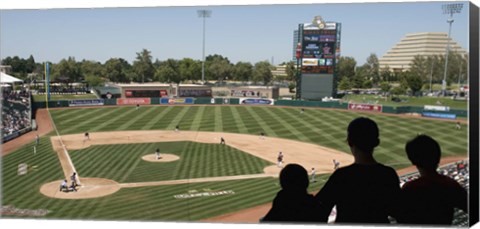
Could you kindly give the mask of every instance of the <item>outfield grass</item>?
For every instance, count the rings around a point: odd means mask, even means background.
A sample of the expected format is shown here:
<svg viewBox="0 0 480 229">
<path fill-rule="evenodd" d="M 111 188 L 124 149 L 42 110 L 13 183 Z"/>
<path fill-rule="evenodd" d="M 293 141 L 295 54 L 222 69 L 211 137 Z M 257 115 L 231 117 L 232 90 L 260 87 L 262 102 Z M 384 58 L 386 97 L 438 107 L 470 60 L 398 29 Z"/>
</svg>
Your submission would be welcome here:
<svg viewBox="0 0 480 229">
<path fill-rule="evenodd" d="M 86 99 L 97 99 L 97 96 L 94 94 L 86 94 L 70 95 L 64 94 L 66 95 L 55 95 L 51 94 L 50 100 L 53 101 L 67 100 Z M 48 99 L 46 99 L 46 95 L 32 95 L 33 97 L 33 102 L 44 102 Z"/>
<path fill-rule="evenodd" d="M 455 130 L 453 122 L 379 115 L 373 113 L 363 114 L 345 111 L 314 109 L 307 109 L 302 115 L 297 108 L 288 108 L 257 106 L 142 106 L 138 111 L 132 106 L 116 107 L 60 109 L 51 110 L 52 116 L 61 134 L 68 134 L 101 131 L 128 130 L 173 130 L 177 124 L 183 130 L 227 132 L 258 135 L 261 131 L 271 136 L 313 143 L 343 151 L 350 152 L 346 143 L 346 127 L 354 117 L 367 116 L 375 120 L 380 128 L 381 144 L 375 151 L 375 158 L 398 169 L 410 165 L 404 152 L 404 143 L 418 133 L 429 134 L 440 142 L 444 156 L 467 154 L 467 129 L 464 124 L 462 130 Z M 197 220 L 236 211 L 272 201 L 276 193 L 280 189 L 277 178 L 261 178 L 233 181 L 211 182 L 136 188 L 124 188 L 114 194 L 100 198 L 77 200 L 65 200 L 48 198 L 39 193 L 40 186 L 48 182 L 63 179 L 63 172 L 55 152 L 53 152 L 48 136 L 41 137 L 41 144 L 34 156 L 31 143 L 2 158 L 2 204 L 22 209 L 47 209 L 51 211 L 45 218 L 72 219 L 132 220 L 176 221 Z M 93 146 L 86 149 L 69 152 L 76 168 L 83 177 L 99 177 L 113 179 L 119 182 L 133 182 L 154 181 L 186 178 L 258 173 L 263 166 L 271 164 L 235 149 L 215 144 L 184 142 L 168 143 L 155 143 Z M 180 155 L 184 160 L 168 163 L 150 163 L 142 161 L 141 156 L 152 153 L 156 147 L 160 147 L 162 152 Z M 187 199 L 174 199 L 174 195 L 183 194 L 193 190 L 201 191 L 205 190 L 231 190 L 236 193 L 232 195 Z M 17 176 L 17 166 L 21 163 L 27 163 L 31 169 L 27 175 Z M 316 191 L 323 186 L 328 174 L 319 176 L 320 182 L 314 183 L 308 190 Z"/>
<path fill-rule="evenodd" d="M 441 106 L 447 106 L 453 109 L 467 110 L 468 106 L 468 100 L 454 100 L 450 97 L 433 97 L 423 96 L 419 97 L 407 96 L 394 96 L 406 101 L 404 102 L 397 102 L 391 101 L 392 96 L 389 96 L 387 101 L 385 98 L 378 95 L 350 95 L 345 95 L 342 99 L 350 101 L 353 101 L 357 103 L 376 103 L 384 105 L 397 107 L 398 106 L 415 106 L 422 107 L 425 105 L 431 105 L 438 106 L 437 101 L 440 102 Z"/>
</svg>

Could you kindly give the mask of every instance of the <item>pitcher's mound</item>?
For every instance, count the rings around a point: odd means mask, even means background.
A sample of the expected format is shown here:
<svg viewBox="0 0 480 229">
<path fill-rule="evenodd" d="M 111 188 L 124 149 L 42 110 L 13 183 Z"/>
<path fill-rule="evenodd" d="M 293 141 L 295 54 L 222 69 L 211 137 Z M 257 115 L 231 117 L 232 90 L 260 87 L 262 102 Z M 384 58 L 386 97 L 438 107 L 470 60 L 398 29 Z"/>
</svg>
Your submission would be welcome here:
<svg viewBox="0 0 480 229">
<path fill-rule="evenodd" d="M 162 153 L 161 152 L 160 157 L 157 161 L 155 154 L 149 154 L 142 157 L 143 160 L 150 162 L 168 162 L 175 161 L 181 159 L 176 155 L 170 154 L 166 154 Z"/>
<path fill-rule="evenodd" d="M 61 185 L 62 180 L 52 182 L 45 184 L 40 188 L 40 192 L 44 195 L 48 197 L 62 199 L 81 199 L 94 198 L 106 196 L 112 194 L 116 192 L 120 189 L 120 185 L 116 181 L 100 178 L 80 178 L 81 185 L 76 187 L 77 191 L 68 191 L 70 192 L 59 191 L 60 183 Z"/>
</svg>

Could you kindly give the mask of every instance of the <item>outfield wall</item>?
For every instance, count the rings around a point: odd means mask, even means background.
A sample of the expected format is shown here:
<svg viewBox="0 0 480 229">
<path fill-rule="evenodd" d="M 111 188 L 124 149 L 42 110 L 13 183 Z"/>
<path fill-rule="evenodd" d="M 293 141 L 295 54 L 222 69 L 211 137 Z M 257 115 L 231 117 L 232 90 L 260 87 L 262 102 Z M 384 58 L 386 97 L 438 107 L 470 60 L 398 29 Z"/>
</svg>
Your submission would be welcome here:
<svg viewBox="0 0 480 229">
<path fill-rule="evenodd" d="M 421 115 L 425 114 L 425 116 L 432 117 L 452 119 L 459 117 L 465 118 L 468 117 L 468 110 L 452 109 L 446 111 L 424 110 L 424 107 L 408 106 L 390 106 L 371 104 L 362 104 L 365 106 L 378 106 L 382 108 L 377 111 L 371 111 L 373 112 L 377 112 L 393 114 L 401 114 L 416 113 Z M 241 105 L 241 99 L 237 98 L 179 98 L 175 99 L 163 98 L 148 98 L 148 102 L 142 102 L 139 104 L 148 105 L 169 105 L 176 104 L 219 105 L 223 104 L 230 105 Z M 288 100 L 272 100 L 272 105 L 279 106 L 304 107 L 312 107 L 342 109 L 350 109 L 349 103 L 345 103 L 333 101 L 328 102 L 314 101 Z M 100 99 L 103 101 L 102 106 L 109 105 L 107 106 L 115 105 L 136 104 L 135 101 L 120 101 L 117 99 Z M 52 101 L 48 102 L 48 107 L 50 108 L 61 107 L 71 107 L 70 102 L 72 100 L 60 100 L 58 101 Z M 47 107 L 47 103 L 44 102 L 33 102 L 33 108 L 35 109 Z M 89 106 L 87 102 L 84 106 Z M 90 104 L 94 106 L 99 104 Z"/>
</svg>

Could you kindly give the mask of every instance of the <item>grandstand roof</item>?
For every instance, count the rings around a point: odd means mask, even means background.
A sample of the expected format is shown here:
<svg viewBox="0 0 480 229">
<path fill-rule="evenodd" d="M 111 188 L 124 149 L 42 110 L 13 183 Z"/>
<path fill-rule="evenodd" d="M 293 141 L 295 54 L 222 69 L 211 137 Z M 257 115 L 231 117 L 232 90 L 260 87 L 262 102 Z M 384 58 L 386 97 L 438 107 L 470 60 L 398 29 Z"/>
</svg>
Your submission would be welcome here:
<svg viewBox="0 0 480 229">
<path fill-rule="evenodd" d="M 5 73 L 1 72 L 0 73 L 0 83 L 8 83 L 23 82 L 23 80 L 21 80 Z"/>
</svg>

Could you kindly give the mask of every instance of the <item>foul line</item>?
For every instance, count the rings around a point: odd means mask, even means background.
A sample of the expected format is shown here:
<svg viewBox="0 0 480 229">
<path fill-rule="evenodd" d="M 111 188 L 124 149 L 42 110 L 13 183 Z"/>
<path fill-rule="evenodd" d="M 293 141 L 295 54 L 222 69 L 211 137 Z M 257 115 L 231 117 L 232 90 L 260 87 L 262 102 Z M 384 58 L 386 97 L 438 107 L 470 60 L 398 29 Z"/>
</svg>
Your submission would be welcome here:
<svg viewBox="0 0 480 229">
<path fill-rule="evenodd" d="M 76 172 L 76 170 L 70 157 L 67 149 L 66 148 L 61 136 L 51 115 L 50 110 L 47 106 L 47 111 L 49 115 L 50 120 L 52 124 L 63 150 L 63 153 L 69 165 L 73 172 Z M 80 177 L 77 172 L 76 181 L 79 184 L 81 184 Z M 69 175 L 65 169 L 64 168 L 64 173 L 66 179 Z"/>
</svg>

